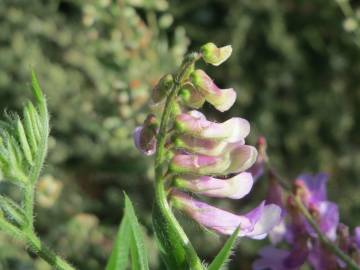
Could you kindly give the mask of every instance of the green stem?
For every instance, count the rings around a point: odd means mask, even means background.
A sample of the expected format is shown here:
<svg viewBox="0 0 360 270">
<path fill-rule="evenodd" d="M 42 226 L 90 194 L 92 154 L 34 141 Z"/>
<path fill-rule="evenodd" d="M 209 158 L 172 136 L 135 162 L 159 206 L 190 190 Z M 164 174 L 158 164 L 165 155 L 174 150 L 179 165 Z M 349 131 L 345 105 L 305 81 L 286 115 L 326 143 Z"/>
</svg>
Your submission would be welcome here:
<svg viewBox="0 0 360 270">
<path fill-rule="evenodd" d="M 34 188 L 32 184 L 28 185 L 27 184 L 25 188 L 24 189 L 24 209 L 26 217 L 28 222 L 26 224 L 26 228 L 23 229 L 28 231 L 33 233 L 34 229 L 34 220 L 33 216 L 34 200 Z"/>
<path fill-rule="evenodd" d="M 24 232 L 2 218 L 0 218 L 0 229 L 13 237 L 26 243 L 30 250 L 32 251 L 44 260 L 55 269 L 60 270 L 75 270 L 75 268 L 68 264 L 65 260 L 58 256 L 53 252 L 46 246 L 32 233 L 28 232 Z"/>
<path fill-rule="evenodd" d="M 171 242 L 177 241 L 183 249 L 185 253 L 185 259 L 191 269 L 198 270 L 203 270 L 203 267 L 197 254 L 181 226 L 178 222 L 173 213 L 168 202 L 164 184 L 165 184 L 164 177 L 165 172 L 166 154 L 165 144 L 166 142 L 168 126 L 170 122 L 173 108 L 176 100 L 175 99 L 180 89 L 181 84 L 189 69 L 199 58 L 199 54 L 194 53 L 188 56 L 182 65 L 179 72 L 175 77 L 173 84 L 168 95 L 163 113 L 157 138 L 157 147 L 155 159 L 155 208 L 155 212 L 153 213 L 160 212 L 158 217 L 164 219 L 165 224 L 160 224 L 157 228 L 156 223 L 160 222 L 154 218 L 155 228 L 157 231 L 157 235 L 161 237 L 163 232 L 160 231 L 162 225 L 164 230 L 171 231 L 171 240 L 167 239 L 167 243 L 165 246 L 173 246 L 178 245 Z M 183 262 L 178 261 L 175 267 L 183 267 Z M 174 258 L 175 260 L 179 260 L 179 258 Z"/>
<path fill-rule="evenodd" d="M 316 222 L 313 218 L 311 214 L 308 210 L 304 205 L 299 197 L 295 196 L 294 195 L 294 200 L 298 208 L 306 219 L 316 232 L 320 241 L 333 253 L 344 262 L 350 268 L 348 269 L 356 270 L 360 270 L 360 266 L 357 265 L 352 259 L 352 258 L 345 253 L 334 243 L 325 235 L 322 232 L 320 228 Z"/>
</svg>

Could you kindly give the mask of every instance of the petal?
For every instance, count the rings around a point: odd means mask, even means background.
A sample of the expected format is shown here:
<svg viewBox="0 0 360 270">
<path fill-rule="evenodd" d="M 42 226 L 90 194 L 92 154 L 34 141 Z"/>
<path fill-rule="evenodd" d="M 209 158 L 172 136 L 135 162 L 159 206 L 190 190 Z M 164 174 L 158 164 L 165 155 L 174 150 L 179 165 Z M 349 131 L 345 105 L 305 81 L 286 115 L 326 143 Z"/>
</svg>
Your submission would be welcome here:
<svg viewBox="0 0 360 270">
<path fill-rule="evenodd" d="M 217 172 L 222 173 L 228 166 L 231 161 L 224 161 L 220 158 L 211 156 L 192 154 L 182 154 L 176 153 L 172 159 L 170 166 L 170 171 L 178 173 L 190 173 L 206 175 L 207 174 L 214 174 Z"/>
<path fill-rule="evenodd" d="M 247 170 L 249 168 L 255 163 L 257 156 L 257 152 L 256 148 L 252 146 L 246 145 L 237 144 L 234 148 L 230 153 L 231 164 L 230 165 L 226 171 L 227 174 L 234 173 L 236 173 Z"/>
<path fill-rule="evenodd" d="M 179 93 L 179 97 L 180 96 L 183 103 L 184 104 L 189 107 L 191 108 L 195 108 L 197 109 L 202 107 L 205 102 L 205 100 L 204 96 L 199 93 L 191 83 L 186 83 L 182 88 Z"/>
<path fill-rule="evenodd" d="M 317 219 L 317 221 L 322 232 L 326 234 L 326 235 L 330 240 L 335 241 L 336 239 L 336 233 L 339 222 L 339 212 L 338 208 L 336 204 L 328 201 L 325 201 L 312 205 L 312 211 L 316 211 Z M 306 228 L 310 235 L 314 236 L 312 237 L 317 237 L 317 233 L 314 230 L 310 224 L 306 223 Z"/>
<path fill-rule="evenodd" d="M 173 158 L 170 165 L 171 171 L 178 173 L 185 173 L 201 175 L 226 175 L 243 171 L 250 167 L 255 161 L 257 153 L 255 147 L 239 144 L 228 144 L 228 145 L 223 154 L 219 156 L 212 156 L 196 154 L 182 153 L 176 153 Z"/>
<path fill-rule="evenodd" d="M 208 155 L 216 156 L 221 154 L 224 151 L 228 144 L 226 141 L 219 141 L 208 139 L 204 139 L 198 138 L 188 135 L 181 135 L 175 139 L 175 147 L 183 149 L 189 152 L 201 154 Z"/>
<path fill-rule="evenodd" d="M 278 225 L 281 219 L 281 208 L 274 204 L 264 205 L 264 201 L 261 205 L 256 208 L 246 215 L 251 221 L 254 225 L 253 229 L 247 236 L 254 239 L 261 239 L 265 238 L 270 231 L 277 225 Z"/>
<path fill-rule="evenodd" d="M 272 244 L 277 244 L 281 242 L 285 238 L 287 230 L 286 225 L 284 219 L 282 219 L 279 224 L 274 227 L 269 234 L 269 238 Z"/>
<path fill-rule="evenodd" d="M 232 107 L 236 100 L 236 93 L 233 88 L 225 89 L 220 89 L 206 73 L 202 70 L 194 70 L 191 75 L 191 81 L 197 90 L 205 97 L 206 101 L 213 105 L 216 109 L 222 112 L 226 111 Z"/>
<path fill-rule="evenodd" d="M 232 52 L 232 48 L 231 45 L 229 45 L 222 47 L 218 48 L 214 43 L 207 43 L 201 47 L 201 50 L 202 56 L 205 62 L 214 65 L 214 66 L 218 66 L 229 58 Z"/>
<path fill-rule="evenodd" d="M 198 178 L 190 177 L 181 178 L 177 178 L 175 182 L 177 186 L 187 190 L 198 194 L 205 195 L 211 197 L 225 197 L 233 199 L 239 199 L 247 195 L 250 191 L 253 185 L 253 181 L 252 177 L 250 173 L 241 173 L 228 179 L 219 179 L 207 176 L 203 176 Z"/>
<path fill-rule="evenodd" d="M 328 174 L 322 173 L 320 173 L 316 175 L 304 174 L 299 176 L 298 179 L 303 181 L 310 192 L 311 194 L 310 200 L 313 202 L 318 201 L 323 201 L 327 199 L 326 184 L 329 178 Z"/>
</svg>

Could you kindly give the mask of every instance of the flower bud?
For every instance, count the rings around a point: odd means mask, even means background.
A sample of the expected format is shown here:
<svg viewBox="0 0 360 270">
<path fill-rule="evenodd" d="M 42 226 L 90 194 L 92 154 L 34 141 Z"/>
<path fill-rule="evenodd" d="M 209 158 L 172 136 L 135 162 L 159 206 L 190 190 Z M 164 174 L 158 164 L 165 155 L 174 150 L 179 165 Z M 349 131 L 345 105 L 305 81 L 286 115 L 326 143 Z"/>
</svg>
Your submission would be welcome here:
<svg viewBox="0 0 360 270">
<path fill-rule="evenodd" d="M 197 109 L 202 107 L 205 101 L 205 99 L 194 87 L 191 83 L 186 83 L 182 88 L 179 93 L 179 95 L 184 105 L 185 104 L 187 106 L 191 108 L 195 108 Z"/>
<path fill-rule="evenodd" d="M 153 88 L 152 95 L 152 100 L 156 103 L 162 100 L 167 94 L 173 83 L 173 76 L 170 74 L 166 74 L 160 79 L 157 85 Z"/>
<path fill-rule="evenodd" d="M 190 77 L 193 84 L 198 91 L 205 97 L 206 101 L 213 105 L 216 109 L 222 112 L 226 111 L 232 107 L 235 102 L 236 98 L 236 93 L 233 88 L 225 89 L 220 89 L 206 73 L 202 70 L 198 70 L 193 71 Z"/>
<path fill-rule="evenodd" d="M 135 145 L 139 151 L 148 156 L 154 154 L 156 150 L 156 137 L 158 124 L 156 119 L 154 115 L 150 114 L 145 120 L 143 126 L 139 126 L 135 128 L 133 135 Z"/>
<path fill-rule="evenodd" d="M 244 119 L 236 117 L 237 118 L 232 118 L 222 123 L 217 123 L 208 121 L 203 114 L 198 111 L 190 111 L 192 112 L 181 114 L 176 117 L 175 124 L 177 129 L 181 132 L 199 138 L 217 140 L 225 140 L 228 142 L 243 142 L 245 137 L 249 134 L 250 130 L 250 125 L 248 121 Z"/>
<path fill-rule="evenodd" d="M 263 239 L 271 229 L 278 223 L 280 216 L 280 209 L 274 205 L 266 205 L 262 204 L 250 212 L 244 215 L 237 215 L 212 206 L 200 201 L 196 200 L 184 193 L 177 191 L 173 191 L 172 196 L 172 200 L 173 206 L 183 211 L 190 216 L 201 225 L 220 234 L 231 235 L 240 226 L 239 237 L 247 236 L 256 239 Z"/>
<path fill-rule="evenodd" d="M 201 47 L 201 51 L 203 59 L 205 62 L 211 64 L 215 66 L 218 66 L 229 58 L 232 52 L 232 48 L 231 45 L 229 45 L 222 47 L 218 48 L 214 43 L 209 42 Z"/>
<path fill-rule="evenodd" d="M 250 191 L 253 185 L 253 181 L 252 177 L 250 173 L 241 173 L 228 179 L 219 179 L 207 176 L 195 177 L 179 177 L 175 179 L 175 185 L 180 188 L 195 193 L 212 197 L 239 199 L 247 195 Z"/>
</svg>

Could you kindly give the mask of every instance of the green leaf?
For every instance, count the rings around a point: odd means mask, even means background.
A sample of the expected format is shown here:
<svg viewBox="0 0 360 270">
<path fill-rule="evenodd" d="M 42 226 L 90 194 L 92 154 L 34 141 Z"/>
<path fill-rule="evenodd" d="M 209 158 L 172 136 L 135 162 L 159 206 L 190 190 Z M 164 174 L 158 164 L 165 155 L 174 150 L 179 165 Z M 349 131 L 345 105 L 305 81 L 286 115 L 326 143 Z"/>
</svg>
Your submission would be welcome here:
<svg viewBox="0 0 360 270">
<path fill-rule="evenodd" d="M 128 216 L 131 227 L 132 234 L 131 235 L 131 248 L 132 266 L 131 270 L 147 270 L 149 269 L 146 249 L 144 244 L 143 235 L 139 224 L 132 204 L 130 200 L 125 193 L 125 211 Z"/>
<path fill-rule="evenodd" d="M 131 229 L 129 219 L 127 213 L 125 213 L 120 225 L 112 252 L 107 264 L 106 269 L 107 270 L 124 270 L 127 268 L 128 262 L 129 251 L 131 238 Z"/>
<path fill-rule="evenodd" d="M 32 70 L 32 85 L 33 93 L 36 99 L 39 103 L 43 103 L 44 101 L 44 96 L 43 94 L 39 83 L 35 72 L 36 71 Z"/>
<path fill-rule="evenodd" d="M 8 198 L 4 196 L 0 195 L 0 210 L 3 210 L 10 222 L 14 223 L 17 225 L 23 226 L 27 224 L 27 219 L 24 212 L 19 205 L 9 198 Z"/>
<path fill-rule="evenodd" d="M 143 239 L 143 235 L 132 204 L 130 200 L 125 193 L 125 207 L 124 216 L 120 225 L 114 246 L 106 267 L 106 270 L 124 270 L 128 267 L 129 251 L 131 251 L 131 270 L 147 270 L 149 269 L 147 257 L 147 253 L 145 247 Z"/>
<path fill-rule="evenodd" d="M 239 226 L 226 242 L 223 247 L 212 262 L 208 268 L 208 270 L 219 270 L 223 268 L 226 264 L 231 254 L 236 242 L 240 228 Z"/>
</svg>

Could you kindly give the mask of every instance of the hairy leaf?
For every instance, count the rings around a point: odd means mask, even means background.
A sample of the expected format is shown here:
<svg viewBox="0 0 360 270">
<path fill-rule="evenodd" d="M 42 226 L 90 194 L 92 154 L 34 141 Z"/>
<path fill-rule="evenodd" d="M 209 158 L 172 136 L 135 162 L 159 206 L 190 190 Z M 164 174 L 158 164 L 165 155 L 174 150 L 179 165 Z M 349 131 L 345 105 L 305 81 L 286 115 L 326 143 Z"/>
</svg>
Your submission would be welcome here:
<svg viewBox="0 0 360 270">
<path fill-rule="evenodd" d="M 127 268 L 128 262 L 129 251 L 131 238 L 131 229 L 129 219 L 127 213 L 125 213 L 121 222 L 113 248 L 112 252 L 107 264 L 106 269 L 107 270 L 124 270 Z"/>
<path fill-rule="evenodd" d="M 236 242 L 240 228 L 238 227 L 235 231 L 226 242 L 222 249 L 220 251 L 212 262 L 208 268 L 208 270 L 219 270 L 223 268 L 226 264 L 231 254 Z"/>
<path fill-rule="evenodd" d="M 146 249 L 144 244 L 143 235 L 139 224 L 131 201 L 125 193 L 125 209 L 123 218 L 120 225 L 114 246 L 106 268 L 106 270 L 122 270 L 127 268 L 128 264 L 129 255 L 129 251 L 131 251 L 131 270 L 147 270 L 149 269 Z"/>
<path fill-rule="evenodd" d="M 131 235 L 131 245 L 132 269 L 147 270 L 149 269 L 147 256 L 147 252 L 145 248 L 143 237 L 143 233 L 142 232 L 139 224 L 132 204 L 130 200 L 125 193 L 125 211 L 128 216 L 131 227 L 132 234 Z"/>
</svg>

